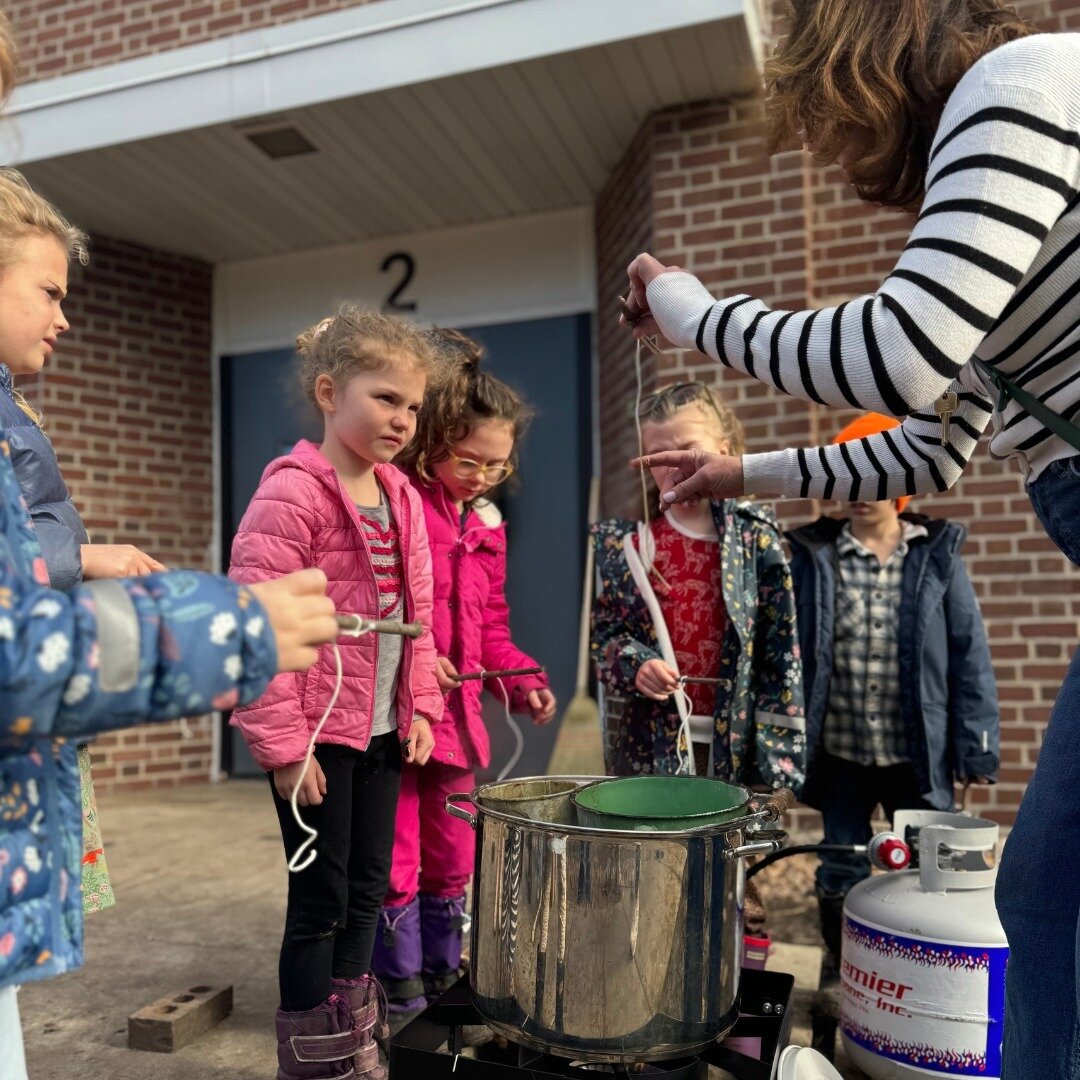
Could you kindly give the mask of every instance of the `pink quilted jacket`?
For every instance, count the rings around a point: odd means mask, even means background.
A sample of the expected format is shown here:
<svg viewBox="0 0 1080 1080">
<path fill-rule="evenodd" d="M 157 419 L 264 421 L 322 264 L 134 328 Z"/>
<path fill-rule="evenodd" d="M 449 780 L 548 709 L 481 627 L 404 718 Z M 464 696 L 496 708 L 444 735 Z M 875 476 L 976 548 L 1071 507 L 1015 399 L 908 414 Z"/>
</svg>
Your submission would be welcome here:
<svg viewBox="0 0 1080 1080">
<path fill-rule="evenodd" d="M 342 488 L 335 470 L 316 445 L 302 439 L 291 453 L 268 464 L 232 546 L 230 577 L 241 583 L 258 582 L 309 566 L 319 567 L 328 575 L 328 593 L 340 612 L 369 616 L 379 611 L 375 579 L 355 504 Z M 311 733 L 330 700 L 337 676 L 331 646 L 323 646 L 315 665 L 304 673 L 280 673 L 257 701 L 233 714 L 232 723 L 240 728 L 258 765 L 268 771 L 303 759 Z M 376 465 L 376 475 L 386 493 L 402 546 L 405 618 L 431 626 L 432 610 L 431 558 L 420 500 L 402 473 L 391 465 Z M 320 735 L 319 743 L 335 743 L 364 750 L 370 738 L 379 635 L 338 638 L 343 670 L 342 692 Z M 436 652 L 430 632 L 415 640 L 405 639 L 397 701 L 398 728 L 402 739 L 408 734 L 415 713 L 437 724 L 443 717 L 443 699 L 435 677 Z"/>
<path fill-rule="evenodd" d="M 455 506 L 441 483 L 429 484 L 409 474 L 422 502 L 431 546 L 434 581 L 433 639 L 438 655 L 448 657 L 460 672 L 537 666 L 536 661 L 518 649 L 511 640 L 508 608 L 504 591 L 506 575 L 506 530 L 497 509 L 489 503 L 468 512 L 463 524 Z M 481 710 L 481 684 L 479 680 L 466 682 L 446 696 L 446 721 L 438 731 L 433 760 L 461 767 L 487 766 L 490 759 L 490 745 Z M 545 675 L 503 678 L 513 711 L 525 711 L 528 691 L 549 686 Z M 500 697 L 498 682 L 487 680 L 486 689 Z"/>
</svg>

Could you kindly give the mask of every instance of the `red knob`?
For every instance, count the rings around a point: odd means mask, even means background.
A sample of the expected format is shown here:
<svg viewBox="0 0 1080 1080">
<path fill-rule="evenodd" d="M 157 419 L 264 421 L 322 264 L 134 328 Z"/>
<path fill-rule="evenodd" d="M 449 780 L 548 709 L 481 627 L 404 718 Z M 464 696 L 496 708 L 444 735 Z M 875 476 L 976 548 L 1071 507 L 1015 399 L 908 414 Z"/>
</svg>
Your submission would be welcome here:
<svg viewBox="0 0 1080 1080">
<path fill-rule="evenodd" d="M 868 847 L 868 854 L 873 865 L 881 869 L 892 871 L 902 870 L 908 867 L 911 861 L 911 852 L 909 846 L 896 834 L 885 832 L 873 837 Z"/>
</svg>

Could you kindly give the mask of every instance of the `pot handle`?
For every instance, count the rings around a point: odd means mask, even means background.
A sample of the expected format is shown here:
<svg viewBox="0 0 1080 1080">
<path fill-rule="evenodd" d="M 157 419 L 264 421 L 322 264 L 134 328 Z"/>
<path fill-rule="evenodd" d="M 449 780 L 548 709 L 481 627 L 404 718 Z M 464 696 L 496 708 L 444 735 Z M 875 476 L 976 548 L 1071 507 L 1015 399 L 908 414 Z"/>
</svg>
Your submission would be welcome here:
<svg viewBox="0 0 1080 1080">
<path fill-rule="evenodd" d="M 779 830 L 771 830 L 767 833 L 758 835 L 766 838 L 752 841 L 723 851 L 722 856 L 725 861 L 734 861 L 738 859 L 751 856 L 768 854 L 779 850 L 787 837 L 787 833 Z"/>
<path fill-rule="evenodd" d="M 476 815 L 454 804 L 465 801 L 475 808 L 471 793 L 453 793 L 446 796 L 444 804 L 445 811 L 452 816 L 466 822 L 475 831 L 477 823 Z"/>
<path fill-rule="evenodd" d="M 780 817 L 794 806 L 796 801 L 794 793 L 791 789 L 781 788 L 766 796 L 753 796 L 752 800 L 757 808 L 757 812 L 771 822 L 777 821 Z"/>
</svg>

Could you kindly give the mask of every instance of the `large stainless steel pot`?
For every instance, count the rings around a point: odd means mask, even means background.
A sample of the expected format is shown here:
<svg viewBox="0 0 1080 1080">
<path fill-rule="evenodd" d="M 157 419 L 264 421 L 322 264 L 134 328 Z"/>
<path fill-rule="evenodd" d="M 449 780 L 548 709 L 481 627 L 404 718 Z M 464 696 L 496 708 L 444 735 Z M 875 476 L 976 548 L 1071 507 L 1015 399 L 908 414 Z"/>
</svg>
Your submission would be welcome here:
<svg viewBox="0 0 1080 1080">
<path fill-rule="evenodd" d="M 744 885 L 743 856 L 778 850 L 785 833 L 760 830 L 792 804 L 790 791 L 751 801 L 751 810 L 739 819 L 692 831 L 647 833 L 596 829 L 528 820 L 485 807 L 483 785 L 471 793 L 448 796 L 446 811 L 470 823 L 477 832 L 469 981 L 475 1006 L 497 1033 L 535 1048 L 584 1061 L 621 1063 L 677 1057 L 700 1051 L 731 1028 L 736 1019 Z"/>
</svg>

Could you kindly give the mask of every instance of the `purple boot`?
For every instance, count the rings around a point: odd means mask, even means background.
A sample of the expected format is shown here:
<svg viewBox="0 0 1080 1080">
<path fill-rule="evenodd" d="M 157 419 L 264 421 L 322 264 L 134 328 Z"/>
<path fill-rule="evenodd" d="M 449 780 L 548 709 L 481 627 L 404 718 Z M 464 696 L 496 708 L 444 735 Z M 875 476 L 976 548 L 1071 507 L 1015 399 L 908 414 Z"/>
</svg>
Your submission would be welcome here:
<svg viewBox="0 0 1080 1080">
<path fill-rule="evenodd" d="M 357 1037 L 359 1048 L 353 1060 L 353 1066 L 357 1080 L 387 1080 L 388 1072 L 380 1062 L 378 1040 L 387 1038 L 389 1034 L 385 1019 L 385 996 L 377 980 L 371 974 L 354 979 L 331 979 L 334 992 L 344 998 L 349 1004 L 352 1015 L 353 1033 Z"/>
<path fill-rule="evenodd" d="M 312 1010 L 289 1012 L 278 1010 L 276 1020 L 279 1066 L 276 1080 L 358 1080 L 353 1061 L 359 1049 L 359 1040 L 353 1029 L 352 1013 L 347 1000 L 333 993 L 327 1000 Z"/>
<path fill-rule="evenodd" d="M 415 899 L 403 907 L 382 907 L 373 953 L 372 968 L 388 997 L 388 1010 L 392 1017 L 417 1013 L 426 1006 L 422 974 L 422 960 L 420 910 L 419 900 Z"/>
<path fill-rule="evenodd" d="M 465 895 L 450 898 L 419 894 L 422 949 L 422 967 L 424 988 L 428 1003 L 432 1003 L 457 981 L 461 974 L 460 970 L 463 935 L 468 919 L 465 913 Z"/>
</svg>

